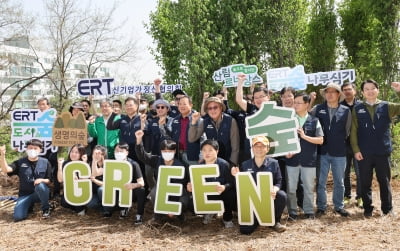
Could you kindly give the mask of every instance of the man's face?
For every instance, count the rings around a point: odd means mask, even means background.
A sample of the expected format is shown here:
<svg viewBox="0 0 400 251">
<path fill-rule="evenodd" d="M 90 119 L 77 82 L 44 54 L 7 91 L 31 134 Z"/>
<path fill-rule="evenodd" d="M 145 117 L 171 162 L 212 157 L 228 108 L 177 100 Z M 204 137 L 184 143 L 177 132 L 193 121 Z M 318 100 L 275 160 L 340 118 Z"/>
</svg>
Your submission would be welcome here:
<svg viewBox="0 0 400 251">
<path fill-rule="evenodd" d="M 363 87 L 363 94 L 366 99 L 376 99 L 378 96 L 379 95 L 379 91 L 373 83 L 365 83 Z"/>
<path fill-rule="evenodd" d="M 260 108 L 262 104 L 263 103 L 269 101 L 269 97 L 268 95 L 263 92 L 265 91 L 262 91 L 254 93 L 253 97 L 254 103 L 254 105 L 258 108 Z"/>
<path fill-rule="evenodd" d="M 287 91 L 281 96 L 282 106 L 284 107 L 293 108 L 294 102 L 294 96 L 292 92 L 291 91 Z"/>
<path fill-rule="evenodd" d="M 186 116 L 190 113 L 192 108 L 192 104 L 190 104 L 189 99 L 186 97 L 184 97 L 179 100 L 178 107 L 179 112 L 184 116 Z"/>
<path fill-rule="evenodd" d="M 209 102 L 206 108 L 207 110 L 207 114 L 214 120 L 216 120 L 222 116 L 222 112 L 221 105 L 215 102 Z"/>
<path fill-rule="evenodd" d="M 126 112 L 128 115 L 132 115 L 136 113 L 137 113 L 138 107 L 133 100 L 128 100 L 125 104 L 125 108 Z"/>
<path fill-rule="evenodd" d="M 121 109 L 122 109 L 121 105 L 117 102 L 113 102 L 113 112 L 117 114 L 121 114 Z"/>
<path fill-rule="evenodd" d="M 306 111 L 308 107 L 308 103 L 306 103 L 303 101 L 303 97 L 301 96 L 294 98 L 294 107 L 297 114 Z"/>
<path fill-rule="evenodd" d="M 356 95 L 356 91 L 353 87 L 352 85 L 348 85 L 344 87 L 343 87 L 342 91 L 345 97 L 345 98 L 349 100 L 354 99 L 355 95 Z"/>
<path fill-rule="evenodd" d="M 168 107 L 164 104 L 160 103 L 162 104 L 158 104 L 156 107 L 157 116 L 163 116 L 167 115 L 168 111 Z"/>
<path fill-rule="evenodd" d="M 329 88 L 324 91 L 325 95 L 325 98 L 328 103 L 333 102 L 331 103 L 336 102 L 340 101 L 339 100 L 340 94 L 335 88 Z"/>
<path fill-rule="evenodd" d="M 38 109 L 42 112 L 50 108 L 50 105 L 46 102 L 48 101 L 43 100 L 41 101 L 40 101 L 37 103 Z"/>
<path fill-rule="evenodd" d="M 112 113 L 112 109 L 111 105 L 107 102 L 103 102 L 101 105 L 101 109 L 103 116 L 108 116 Z"/>
</svg>

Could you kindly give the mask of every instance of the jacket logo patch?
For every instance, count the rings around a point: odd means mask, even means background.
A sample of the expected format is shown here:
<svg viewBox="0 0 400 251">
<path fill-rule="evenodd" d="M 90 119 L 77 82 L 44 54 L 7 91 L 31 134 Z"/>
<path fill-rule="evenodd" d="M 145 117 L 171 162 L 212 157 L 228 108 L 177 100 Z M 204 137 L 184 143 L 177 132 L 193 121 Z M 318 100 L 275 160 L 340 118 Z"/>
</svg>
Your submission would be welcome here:
<svg viewBox="0 0 400 251">
<path fill-rule="evenodd" d="M 214 128 L 210 123 L 208 126 L 207 124 L 207 129 L 213 129 Z"/>
<path fill-rule="evenodd" d="M 358 110 L 358 112 L 357 113 L 363 114 L 361 113 L 366 113 L 365 109 L 361 108 L 363 109 Z"/>
<path fill-rule="evenodd" d="M 327 114 L 326 110 L 321 110 L 320 109 L 319 114 Z"/>
</svg>

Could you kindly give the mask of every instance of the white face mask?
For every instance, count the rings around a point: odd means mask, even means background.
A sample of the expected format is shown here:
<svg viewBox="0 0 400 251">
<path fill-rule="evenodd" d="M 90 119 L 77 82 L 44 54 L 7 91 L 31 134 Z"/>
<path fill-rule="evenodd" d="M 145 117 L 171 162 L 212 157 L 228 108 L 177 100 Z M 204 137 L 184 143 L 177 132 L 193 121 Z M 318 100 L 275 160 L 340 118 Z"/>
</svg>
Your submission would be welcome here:
<svg viewBox="0 0 400 251">
<path fill-rule="evenodd" d="M 166 161 L 170 161 L 174 159 L 174 157 L 175 153 L 173 152 L 161 152 L 162 158 Z"/>
<path fill-rule="evenodd" d="M 140 104 L 139 107 L 139 109 L 137 110 L 142 111 L 147 109 L 147 105 L 145 104 Z"/>
<path fill-rule="evenodd" d="M 116 152 L 114 155 L 116 160 L 121 161 L 126 159 L 126 154 L 122 152 Z"/>
<path fill-rule="evenodd" d="M 28 157 L 33 159 L 37 157 L 38 156 L 38 152 L 37 151 L 33 149 L 30 149 L 26 151 L 26 152 L 28 156 Z"/>
</svg>

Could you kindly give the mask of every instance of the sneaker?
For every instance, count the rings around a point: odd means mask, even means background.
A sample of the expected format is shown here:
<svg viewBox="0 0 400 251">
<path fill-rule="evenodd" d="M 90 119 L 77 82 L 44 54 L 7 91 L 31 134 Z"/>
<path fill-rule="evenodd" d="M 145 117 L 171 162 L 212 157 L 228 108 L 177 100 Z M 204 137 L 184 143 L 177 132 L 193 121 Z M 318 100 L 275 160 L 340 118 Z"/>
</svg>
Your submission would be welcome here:
<svg viewBox="0 0 400 251">
<path fill-rule="evenodd" d="M 42 214 L 42 218 L 46 219 L 49 218 L 50 218 L 50 213 L 51 215 L 50 209 L 46 209 L 48 210 L 43 210 Z"/>
<path fill-rule="evenodd" d="M 119 218 L 122 219 L 126 218 L 127 217 L 128 217 L 129 208 L 123 208 L 125 209 L 121 209 L 120 212 Z"/>
<path fill-rule="evenodd" d="M 311 213 L 312 214 L 305 214 L 305 218 L 307 219 L 314 220 L 315 219 L 315 215 Z"/>
<path fill-rule="evenodd" d="M 225 228 L 233 228 L 234 227 L 234 223 L 231 221 L 223 221 Z"/>
<path fill-rule="evenodd" d="M 203 218 L 203 224 L 207 225 L 208 224 L 212 221 L 214 214 L 205 214 Z"/>
<path fill-rule="evenodd" d="M 278 222 L 276 223 L 275 224 L 272 228 L 274 228 L 272 229 L 279 233 L 281 233 L 285 231 L 286 231 L 286 226 L 282 225 L 282 224 Z"/>
<path fill-rule="evenodd" d="M 350 203 L 351 197 L 344 197 L 343 204 L 344 202 L 344 206 L 348 206 Z"/>
<path fill-rule="evenodd" d="M 363 203 L 362 198 L 358 198 L 356 203 L 358 208 L 362 208 L 361 209 L 363 208 Z"/>
<path fill-rule="evenodd" d="M 339 214 L 343 217 L 348 217 L 350 215 L 348 211 L 347 211 L 343 208 L 341 209 L 335 210 L 335 212 Z"/>
<path fill-rule="evenodd" d="M 142 215 L 137 214 L 136 217 L 135 221 L 134 222 L 135 225 L 141 225 L 143 222 Z"/>
<path fill-rule="evenodd" d="M 299 217 L 297 215 L 289 214 L 288 219 L 286 220 L 294 222 L 297 221 L 297 217 Z"/>
<path fill-rule="evenodd" d="M 78 216 L 85 216 L 85 211 L 87 210 L 84 209 L 77 213 Z"/>
<path fill-rule="evenodd" d="M 112 215 L 112 213 L 107 211 L 103 212 L 103 217 L 106 218 L 110 218 Z"/>
<path fill-rule="evenodd" d="M 319 217 L 326 214 L 325 210 L 319 209 L 317 209 L 316 214 L 317 217 Z"/>
</svg>

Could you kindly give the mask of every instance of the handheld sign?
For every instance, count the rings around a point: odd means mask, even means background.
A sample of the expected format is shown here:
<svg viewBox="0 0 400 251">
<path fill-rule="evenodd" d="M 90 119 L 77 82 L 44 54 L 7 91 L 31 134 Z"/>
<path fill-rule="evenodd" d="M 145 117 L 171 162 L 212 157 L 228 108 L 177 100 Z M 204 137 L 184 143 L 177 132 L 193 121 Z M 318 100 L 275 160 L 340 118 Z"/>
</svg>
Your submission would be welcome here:
<svg viewBox="0 0 400 251">
<path fill-rule="evenodd" d="M 240 225 L 254 225 L 254 214 L 261 226 L 273 226 L 275 223 L 274 206 L 274 202 L 271 196 L 271 192 L 273 188 L 273 183 L 272 174 L 269 172 L 257 172 L 257 185 L 255 182 L 250 172 L 239 172 L 236 176 L 236 186 L 238 205 L 238 221 Z"/>
<path fill-rule="evenodd" d="M 213 77 L 214 82 L 218 83 L 220 82 L 224 82 L 224 87 L 233 87 L 237 86 L 238 82 L 238 80 L 237 76 L 242 73 L 246 75 L 246 81 L 244 82 L 244 86 L 249 86 L 253 83 L 263 83 L 263 81 L 262 77 L 258 75 L 258 67 L 255 65 L 234 64 L 226 67 L 223 67 L 218 70 L 214 72 Z"/>
<path fill-rule="evenodd" d="M 157 181 L 156 194 L 154 209 L 155 213 L 163 214 L 167 214 L 180 215 L 182 210 L 182 205 L 180 202 L 168 201 L 169 196 L 181 196 L 183 191 L 182 184 L 176 184 L 170 182 L 172 178 L 180 179 L 184 178 L 185 172 L 185 168 L 182 166 L 160 166 L 159 168 Z"/>
<path fill-rule="evenodd" d="M 45 154 L 50 148 L 52 152 L 56 152 L 58 148 L 52 145 L 53 125 L 57 115 L 57 111 L 53 108 L 44 111 L 43 112 L 38 109 L 16 109 L 12 111 L 11 116 L 11 147 L 18 150 L 18 152 L 23 152 L 25 149 L 25 142 L 33 138 L 41 140 L 43 143 L 44 148 L 43 149 L 42 154 Z"/>
<path fill-rule="evenodd" d="M 295 112 L 293 108 L 288 108 L 277 106 L 276 102 L 272 101 L 268 102 L 264 102 L 259 111 L 251 116 L 246 117 L 245 121 L 246 125 L 246 134 L 249 139 L 259 135 L 268 137 L 270 144 L 270 150 L 267 155 L 272 157 L 285 155 L 289 153 L 297 153 L 301 151 L 297 132 L 297 128 L 299 128 L 299 123 L 295 116 Z"/>
<path fill-rule="evenodd" d="M 68 163 L 64 167 L 63 171 L 64 191 L 64 197 L 67 202 L 72 205 L 80 206 L 85 205 L 91 200 L 92 196 L 92 183 L 90 179 L 91 171 L 90 167 L 86 162 L 80 161 L 73 161 Z"/>
<path fill-rule="evenodd" d="M 208 165 L 191 165 L 189 168 L 190 175 L 190 179 L 192 184 L 192 193 L 193 197 L 194 209 L 195 213 L 200 214 L 213 214 L 220 213 L 224 212 L 224 206 L 222 200 L 210 200 L 206 197 L 209 195 L 219 195 L 216 189 L 216 186 L 221 184 L 218 182 L 206 182 L 204 178 L 211 178 L 219 176 L 219 170 L 218 165 L 214 164 Z"/>
<path fill-rule="evenodd" d="M 105 206 L 114 206 L 116 203 L 116 191 L 120 192 L 119 193 L 119 198 L 118 205 L 121 207 L 131 207 L 132 201 L 132 190 L 125 189 L 124 185 L 131 182 L 133 174 L 132 166 L 128 161 L 106 160 L 104 162 L 103 184 L 104 188 L 103 192 L 102 203 Z"/>
</svg>

